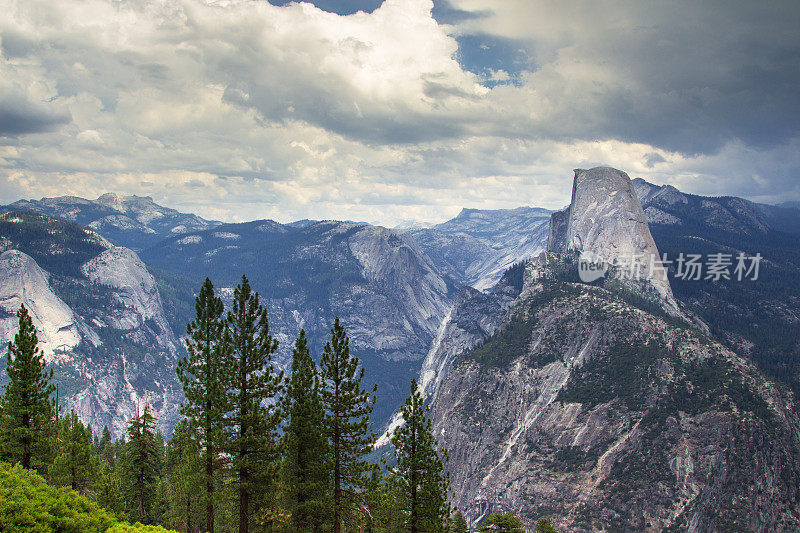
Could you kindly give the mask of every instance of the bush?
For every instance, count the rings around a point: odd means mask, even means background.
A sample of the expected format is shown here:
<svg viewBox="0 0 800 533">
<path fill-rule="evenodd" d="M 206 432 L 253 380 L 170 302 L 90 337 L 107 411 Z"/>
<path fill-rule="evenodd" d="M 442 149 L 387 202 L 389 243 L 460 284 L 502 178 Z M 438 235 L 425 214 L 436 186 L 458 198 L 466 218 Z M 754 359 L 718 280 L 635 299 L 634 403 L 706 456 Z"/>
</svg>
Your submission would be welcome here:
<svg viewBox="0 0 800 533">
<path fill-rule="evenodd" d="M 0 531 L 40 533 L 56 532 L 63 533 L 101 532 L 126 533 L 136 532 L 159 533 L 169 531 L 160 527 L 124 524 L 117 521 L 113 514 L 106 511 L 93 502 L 73 491 L 48 485 L 45 480 L 34 471 L 25 469 L 18 464 L 14 466 L 0 462 Z"/>
</svg>

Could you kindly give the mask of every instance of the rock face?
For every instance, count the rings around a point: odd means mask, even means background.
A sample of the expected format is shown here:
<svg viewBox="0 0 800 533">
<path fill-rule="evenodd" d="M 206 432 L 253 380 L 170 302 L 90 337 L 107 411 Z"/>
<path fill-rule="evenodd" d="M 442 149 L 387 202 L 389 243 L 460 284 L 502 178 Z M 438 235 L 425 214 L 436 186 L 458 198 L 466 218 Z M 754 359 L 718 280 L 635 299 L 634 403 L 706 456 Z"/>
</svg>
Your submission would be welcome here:
<svg viewBox="0 0 800 533">
<path fill-rule="evenodd" d="M 106 313 L 106 320 L 111 327 L 118 330 L 130 331 L 145 327 L 150 327 L 160 349 L 166 350 L 173 354 L 177 354 L 177 342 L 166 320 L 160 296 L 153 277 L 147 270 L 144 264 L 134 252 L 128 249 L 114 246 L 82 265 L 81 270 L 89 281 L 113 289 L 113 298 L 116 305 Z"/>
<path fill-rule="evenodd" d="M 448 453 L 456 506 L 474 523 L 494 510 L 514 510 L 531 526 L 541 517 L 550 517 L 559 529 L 570 531 L 618 530 L 623 531 L 720 531 L 734 529 L 758 531 L 793 531 L 800 527 L 800 426 L 796 399 L 785 389 L 777 388 L 741 357 L 693 329 L 677 326 L 632 305 L 607 289 L 535 276 L 543 267 L 529 264 L 523 291 L 511 304 L 499 327 L 482 343 L 460 355 L 439 385 L 432 412 L 435 434 Z M 494 312 L 472 316 L 476 331 L 482 321 L 495 320 Z"/>
<path fill-rule="evenodd" d="M 640 287 L 645 295 L 652 294 L 657 299 L 673 314 L 678 314 L 678 308 L 671 291 L 666 271 L 660 267 L 660 255 L 649 229 L 648 222 L 630 179 L 624 172 L 608 167 L 599 167 L 588 170 L 576 169 L 568 214 L 555 215 L 551 223 L 548 250 L 560 253 L 575 252 L 591 252 L 607 261 L 620 264 L 620 272 L 636 271 L 635 279 L 630 285 Z"/>
<path fill-rule="evenodd" d="M 493 210 L 464 209 L 456 218 L 429 228 L 413 229 L 404 233 L 416 242 L 431 259 L 437 269 L 453 278 L 460 285 L 469 285 L 480 290 L 487 290 L 494 286 L 501 277 L 504 271 L 517 262 L 535 256 L 546 248 L 547 242 L 548 223 L 551 211 L 539 208 L 522 207 L 517 209 Z"/>
<path fill-rule="evenodd" d="M 493 290 L 488 294 L 468 286 L 462 287 L 456 295 L 452 306 L 443 319 L 429 350 L 422 364 L 418 380 L 423 398 L 429 402 L 435 400 L 441 382 L 448 373 L 456 358 L 478 344 L 494 332 L 504 317 L 508 307 L 521 290 L 522 274 L 522 265 L 518 265 L 505 273 Z M 399 411 L 394 413 L 376 443 L 377 449 L 389 445 L 393 432 L 403 423 Z"/>
<path fill-rule="evenodd" d="M 674 260 L 681 254 L 707 257 L 711 254 L 722 254 L 730 258 L 731 279 L 714 282 L 685 280 L 675 276 L 674 265 L 670 270 L 673 293 L 684 311 L 697 317 L 709 326 L 712 333 L 729 348 L 750 359 L 771 376 L 789 385 L 796 394 L 800 393 L 800 283 L 800 211 L 756 204 L 739 198 L 725 197 L 706 197 L 683 193 L 669 186 L 660 187 L 635 178 L 633 184 L 647 215 L 651 231 L 660 251 Z M 761 255 L 757 279 L 739 280 L 733 273 L 739 253 L 749 257 Z"/>
<path fill-rule="evenodd" d="M 65 351 L 76 347 L 81 339 L 78 329 L 78 322 L 73 312 L 51 289 L 49 283 L 49 275 L 29 256 L 17 250 L 8 250 L 0 254 L 0 306 L 2 310 L 2 317 L 0 321 L 0 340 L 5 341 L 12 340 L 18 328 L 16 312 L 22 304 L 26 307 L 36 328 L 40 348 L 48 359 L 52 359 L 56 350 Z"/>
<path fill-rule="evenodd" d="M 181 349 L 168 324 L 154 280 L 136 254 L 130 250 L 112 245 L 92 231 L 77 225 L 30 212 L 10 212 L 0 215 L 0 241 L 3 249 L 0 260 L 0 340 L 4 343 L 12 339 L 19 327 L 14 313 L 22 303 L 30 310 L 45 357 L 53 366 L 63 409 L 74 409 L 83 421 L 98 429 L 107 424 L 113 436 L 120 437 L 137 407 L 149 401 L 157 413 L 159 427 L 167 434 L 177 421 L 181 395 L 174 369 Z M 8 379 L 3 371 L 1 379 Z"/>
<path fill-rule="evenodd" d="M 350 336 L 352 350 L 365 368 L 367 384 L 378 383 L 378 402 L 372 419 L 382 425 L 406 393 L 406 384 L 416 375 L 441 322 L 449 308 L 454 288 L 452 282 L 439 272 L 414 241 L 389 229 L 361 224 L 329 221 L 286 226 L 272 221 L 257 221 L 249 223 L 224 225 L 212 230 L 172 238 L 144 252 L 143 259 L 158 271 L 171 273 L 172 293 L 184 299 L 199 287 L 207 275 L 226 299 L 244 273 L 269 309 L 270 330 L 279 338 L 278 364 L 289 364 L 292 345 L 301 328 L 305 329 L 314 355 L 318 356 L 329 337 L 333 319 L 338 316 Z M 174 321 L 176 329 L 189 320 L 194 309 L 184 305 L 186 312 Z M 180 301 L 167 303 L 178 309 Z"/>
</svg>

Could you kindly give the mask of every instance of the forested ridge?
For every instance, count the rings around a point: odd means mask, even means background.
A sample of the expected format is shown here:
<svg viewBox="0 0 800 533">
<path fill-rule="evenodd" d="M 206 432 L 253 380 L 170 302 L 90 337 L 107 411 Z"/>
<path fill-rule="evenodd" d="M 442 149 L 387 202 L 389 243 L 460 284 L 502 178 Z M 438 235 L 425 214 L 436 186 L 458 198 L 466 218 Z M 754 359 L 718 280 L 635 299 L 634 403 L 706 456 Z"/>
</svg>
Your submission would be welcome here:
<svg viewBox="0 0 800 533">
<path fill-rule="evenodd" d="M 350 351 L 346 328 L 336 318 L 317 364 L 302 330 L 295 342 L 288 376 L 277 370 L 271 361 L 279 343 L 270 332 L 267 311 L 243 275 L 227 313 L 208 278 L 195 299 L 195 318 L 187 325 L 186 354 L 176 369 L 184 390 L 183 418 L 168 439 L 156 429 L 156 418 L 150 405 L 143 403 L 129 422 L 125 438 L 113 440 L 107 426 L 100 431 L 84 425 L 74 412 L 62 413 L 52 372 L 37 345 L 36 330 L 24 305 L 18 310 L 19 331 L 8 347 L 7 370 L 10 380 L 0 401 L 0 457 L 6 486 L 0 516 L 4 529 L 27 531 L 121 531 L 163 527 L 187 532 L 218 531 L 446 532 L 467 530 L 465 518 L 449 504 L 449 479 L 446 469 L 447 454 L 435 440 L 427 409 L 415 380 L 401 412 L 406 423 L 393 434 L 394 460 L 369 461 L 376 437 L 369 424 L 377 387 L 364 384 L 364 370 Z M 495 528 L 504 523 L 504 515 L 492 515 L 482 526 Z"/>
</svg>

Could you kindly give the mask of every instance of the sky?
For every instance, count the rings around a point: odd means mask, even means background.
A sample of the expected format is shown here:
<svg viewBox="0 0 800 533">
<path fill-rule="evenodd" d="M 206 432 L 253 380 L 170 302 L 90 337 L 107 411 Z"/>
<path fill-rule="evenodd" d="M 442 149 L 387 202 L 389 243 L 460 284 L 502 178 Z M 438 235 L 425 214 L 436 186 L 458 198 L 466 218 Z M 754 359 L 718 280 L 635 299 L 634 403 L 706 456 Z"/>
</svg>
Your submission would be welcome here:
<svg viewBox="0 0 800 533">
<path fill-rule="evenodd" d="M 152 196 L 158 203 L 223 221 L 322 219 L 356 220 L 391 225 L 410 220 L 438 222 L 455 216 L 463 207 L 493 209 L 527 205 L 558 209 L 569 203 L 573 169 L 605 165 L 695 194 L 741 196 L 767 204 L 800 199 L 800 5 L 795 1 L 764 1 L 458 0 L 318 0 L 314 3 L 240 0 L 0 0 L 0 202 L 69 194 L 93 199 L 106 192 Z"/>
</svg>

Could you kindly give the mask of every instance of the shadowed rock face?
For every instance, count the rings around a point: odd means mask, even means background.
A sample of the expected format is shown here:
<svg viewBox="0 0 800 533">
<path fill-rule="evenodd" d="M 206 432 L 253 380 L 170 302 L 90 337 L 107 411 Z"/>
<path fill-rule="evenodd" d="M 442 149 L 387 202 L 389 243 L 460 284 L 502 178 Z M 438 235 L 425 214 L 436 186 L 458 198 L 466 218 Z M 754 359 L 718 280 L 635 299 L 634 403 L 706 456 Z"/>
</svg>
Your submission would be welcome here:
<svg viewBox="0 0 800 533">
<path fill-rule="evenodd" d="M 610 262 L 617 262 L 623 265 L 633 264 L 642 282 L 637 284 L 646 294 L 655 291 L 654 296 L 663 303 L 665 308 L 673 314 L 679 313 L 664 269 L 657 268 L 660 255 L 649 229 L 648 222 L 630 179 L 626 173 L 609 167 L 597 167 L 589 170 L 575 169 L 571 203 L 565 228 L 563 220 L 566 216 L 563 212 L 554 216 L 551 222 L 551 240 L 547 249 L 560 253 L 571 252 L 591 252 Z"/>
</svg>

